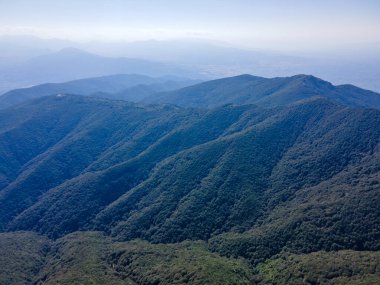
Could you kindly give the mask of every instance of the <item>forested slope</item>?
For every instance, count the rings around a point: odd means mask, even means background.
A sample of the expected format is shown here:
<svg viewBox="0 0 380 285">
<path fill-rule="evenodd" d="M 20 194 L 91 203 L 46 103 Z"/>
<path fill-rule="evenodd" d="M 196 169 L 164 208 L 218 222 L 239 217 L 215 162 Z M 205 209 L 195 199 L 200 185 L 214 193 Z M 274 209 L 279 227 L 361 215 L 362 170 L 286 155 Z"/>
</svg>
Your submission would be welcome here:
<svg viewBox="0 0 380 285">
<path fill-rule="evenodd" d="M 322 96 L 314 96 L 328 88 L 339 88 L 317 81 L 319 88 L 313 96 L 282 95 L 285 103 L 277 106 L 246 104 L 242 97 L 233 104 L 222 105 L 223 100 L 213 99 L 221 106 L 213 108 L 200 102 L 201 108 L 186 108 L 167 104 L 147 105 L 75 95 L 56 95 L 35 99 L 0 111 L 0 222 L 1 236 L 0 261 L 2 284 L 14 284 L 20 280 L 26 284 L 201 284 L 265 284 L 290 282 L 296 284 L 372 284 L 380 278 L 378 269 L 380 244 L 380 110 L 365 108 L 354 108 Z M 21 249 L 20 256 L 10 254 Z M 244 76 L 233 80 L 247 80 Z M 324 258 L 325 264 L 318 266 Z"/>
</svg>

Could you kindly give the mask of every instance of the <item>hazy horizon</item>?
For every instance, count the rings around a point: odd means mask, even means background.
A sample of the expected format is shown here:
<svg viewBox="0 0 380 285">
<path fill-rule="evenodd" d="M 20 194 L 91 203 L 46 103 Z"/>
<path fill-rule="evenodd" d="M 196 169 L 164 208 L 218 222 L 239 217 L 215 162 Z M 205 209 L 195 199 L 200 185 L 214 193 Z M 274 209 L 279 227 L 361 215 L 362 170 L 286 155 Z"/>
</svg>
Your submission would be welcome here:
<svg viewBox="0 0 380 285">
<path fill-rule="evenodd" d="M 93 41 L 106 42 L 128 42 L 154 40 L 205 40 L 248 49 L 260 49 L 287 52 L 375 51 L 380 48 L 380 18 L 378 14 L 380 10 L 380 3 L 374 0 L 354 1 L 356 0 L 343 1 L 339 0 L 314 2 L 310 1 L 290 0 L 251 1 L 243 0 L 233 1 L 219 0 L 201 1 L 197 0 L 189 2 L 168 0 L 154 1 L 87 1 L 50 1 L 38 0 L 34 1 L 16 0 L 14 1 L 0 1 L 0 36 L 9 35 L 30 35 L 42 38 L 52 38 L 83 42 Z"/>
<path fill-rule="evenodd" d="M 352 0 L 312 1 L 290 0 L 250 1 L 246 0 L 228 1 L 224 0 L 194 1 L 189 2 L 168 0 L 150 1 L 115 0 L 111 1 L 89 0 L 48 1 L 44 0 L 28 1 L 22 0 L 0 1 L 0 93 L 10 89 L 45 82 L 57 82 L 97 75 L 105 75 L 127 70 L 123 67 L 105 71 L 103 64 L 99 64 L 99 70 L 94 73 L 92 67 L 82 74 L 71 70 L 83 60 L 75 56 L 72 62 L 65 60 L 66 67 L 59 66 L 59 54 L 55 62 L 61 71 L 39 76 L 44 70 L 36 71 L 36 65 L 24 61 L 37 57 L 50 54 L 67 47 L 77 48 L 98 55 L 115 58 L 124 57 L 158 62 L 173 65 L 170 70 L 187 69 L 186 74 L 199 74 L 208 78 L 218 78 L 246 73 L 267 77 L 290 76 L 297 74 L 311 74 L 337 84 L 348 83 L 380 92 L 380 16 L 380 2 L 372 0 L 356 1 Z M 58 75 L 64 71 L 66 76 Z M 30 79 L 35 76 L 38 80 Z"/>
</svg>

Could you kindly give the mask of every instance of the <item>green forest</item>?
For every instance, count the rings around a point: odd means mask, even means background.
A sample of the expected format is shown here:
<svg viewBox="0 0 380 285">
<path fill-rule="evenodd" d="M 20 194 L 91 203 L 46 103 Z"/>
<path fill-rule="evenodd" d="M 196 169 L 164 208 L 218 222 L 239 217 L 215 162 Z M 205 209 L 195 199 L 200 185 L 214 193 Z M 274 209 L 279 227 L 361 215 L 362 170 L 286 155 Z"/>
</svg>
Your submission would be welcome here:
<svg viewBox="0 0 380 285">
<path fill-rule="evenodd" d="M 359 93 L 372 99 L 366 101 L 371 107 L 354 100 L 355 87 L 338 87 L 311 76 L 298 76 L 287 78 L 265 79 L 245 75 L 202 83 L 175 91 L 160 92 L 153 98 L 134 103 L 101 97 L 60 94 L 33 98 L 0 110 L 0 272 L 0 284 L 22 284 L 260 284 L 377 284 L 380 280 L 380 112 L 374 100 L 380 95 L 363 89 Z"/>
</svg>

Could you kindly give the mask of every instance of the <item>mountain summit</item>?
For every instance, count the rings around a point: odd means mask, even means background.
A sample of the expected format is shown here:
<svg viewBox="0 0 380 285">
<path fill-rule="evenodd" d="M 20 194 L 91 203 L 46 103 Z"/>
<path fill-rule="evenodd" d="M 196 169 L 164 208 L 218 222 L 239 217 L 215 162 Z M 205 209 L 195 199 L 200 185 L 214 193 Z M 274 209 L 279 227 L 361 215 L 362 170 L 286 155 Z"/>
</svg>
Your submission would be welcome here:
<svg viewBox="0 0 380 285">
<path fill-rule="evenodd" d="M 344 105 L 352 107 L 359 107 L 380 108 L 380 94 L 350 85 L 345 85 L 335 86 L 328 82 L 310 75 L 298 75 L 290 77 L 266 78 L 258 77 L 250 75 L 242 75 L 234 77 L 219 79 L 202 83 L 175 91 L 159 94 L 151 97 L 145 102 L 154 103 L 172 103 L 180 106 L 193 107 L 208 107 L 210 108 L 227 104 L 235 104 L 239 105 L 250 104 L 254 104 L 265 107 L 272 107 L 291 104 L 297 101 L 319 96 Z"/>
</svg>

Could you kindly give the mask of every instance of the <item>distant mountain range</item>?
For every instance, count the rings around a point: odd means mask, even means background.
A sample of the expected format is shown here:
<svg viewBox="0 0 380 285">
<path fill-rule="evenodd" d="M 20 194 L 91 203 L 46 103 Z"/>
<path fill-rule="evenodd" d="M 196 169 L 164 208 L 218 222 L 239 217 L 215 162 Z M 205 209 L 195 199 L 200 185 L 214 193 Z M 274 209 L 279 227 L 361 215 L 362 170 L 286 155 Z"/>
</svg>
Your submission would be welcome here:
<svg viewBox="0 0 380 285">
<path fill-rule="evenodd" d="M 139 59 L 125 58 L 115 58 L 105 57 L 93 54 L 74 48 L 66 48 L 62 50 L 31 58 L 26 60 L 0 67 L 0 94 L 12 89 L 34 85 L 49 82 L 57 83 L 72 80 L 116 74 L 140 74 L 148 76 L 160 77 L 169 75 L 188 78 L 201 78 L 201 73 L 171 64 L 162 63 Z"/>
<path fill-rule="evenodd" d="M 32 98 L 0 110 L 0 262 L 0 280 L 2 284 L 189 284 L 376 284 L 380 277 L 378 265 L 380 258 L 380 125 L 379 94 L 352 86 L 336 86 L 312 76 L 298 75 L 293 77 L 268 79 L 247 75 L 198 83 L 175 91 L 153 93 L 137 99 L 138 103 L 126 102 L 116 95 L 114 100 L 99 97 L 118 93 L 117 89 L 127 88 L 129 100 L 133 93 L 130 88 L 162 84 L 163 80 L 136 76 L 96 78 L 59 85 L 48 85 L 54 95 L 44 96 L 38 87 L 22 90 Z M 58 90 L 69 87 L 90 94 L 103 90 L 95 96 L 70 95 Z M 142 85 L 128 87 L 128 81 Z"/>
<path fill-rule="evenodd" d="M 154 40 L 131 42 L 104 42 L 100 41 L 80 43 L 59 39 L 42 39 L 31 36 L 0 36 L 0 94 L 12 89 L 49 82 L 61 82 L 95 76 L 100 76 L 121 73 L 138 73 L 156 77 L 168 75 L 168 68 L 171 75 L 201 79 L 208 79 L 234 76 L 245 73 L 258 75 L 264 77 L 284 77 L 293 74 L 311 74 L 337 84 L 345 84 L 350 83 L 363 88 L 380 92 L 380 53 L 374 48 L 364 53 L 354 51 L 355 47 L 349 47 L 344 51 L 325 53 L 304 53 L 248 49 L 221 42 L 196 39 L 190 40 Z M 42 71 L 38 68 L 33 69 L 34 58 L 38 58 L 36 67 L 40 67 L 38 57 L 53 55 L 63 49 L 67 52 L 67 48 L 78 51 L 77 57 L 80 50 L 112 59 L 114 65 L 119 58 L 141 59 L 143 64 L 150 63 L 163 63 L 162 74 L 153 73 L 148 69 L 140 70 L 138 65 L 134 65 L 137 70 L 116 67 L 111 73 L 104 73 L 105 69 L 95 65 L 96 69 L 91 70 L 85 69 L 78 63 L 82 62 L 77 59 L 67 66 L 76 77 L 64 76 L 49 72 L 45 72 L 46 78 L 36 76 Z M 22 73 L 25 65 L 31 73 Z M 17 77 L 17 72 L 21 72 L 22 77 Z M 6 76 L 11 71 L 11 77 Z M 87 71 L 82 75 L 81 70 Z"/>
<path fill-rule="evenodd" d="M 49 95 L 64 94 L 73 94 L 86 95 L 131 101 L 140 101 L 153 94 L 159 92 L 168 91 L 199 83 L 199 81 L 172 76 L 168 76 L 155 78 L 143 75 L 131 74 L 119 74 L 114 75 L 83 79 L 60 83 L 48 83 L 27 88 L 16 89 L 8 92 L 0 96 L 0 108 L 4 108 L 31 99 Z"/>
<path fill-rule="evenodd" d="M 250 75 L 242 75 L 199 83 L 199 81 L 170 76 L 158 78 L 153 78 L 140 75 L 115 75 L 103 77 L 85 79 L 56 84 L 43 84 L 28 88 L 12 90 L 0 96 L 0 108 L 4 108 L 23 101 L 33 98 L 61 93 L 68 94 L 88 95 L 105 98 L 124 100 L 139 103 L 156 103 L 173 104 L 184 107 L 203 107 L 211 108 L 229 104 L 241 105 L 254 104 L 263 107 L 272 107 L 292 104 L 301 100 L 307 100 L 314 97 L 321 97 L 346 106 L 355 107 L 380 108 L 380 94 L 350 85 L 335 86 L 328 82 L 310 75 L 298 75 L 290 77 L 276 78 L 269 79 Z"/>
</svg>

